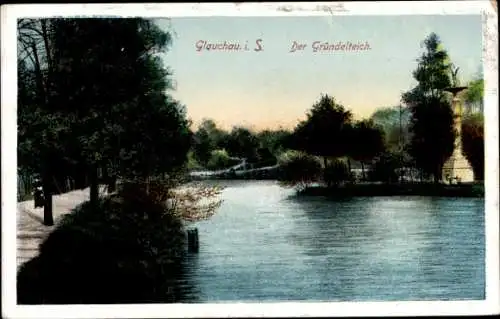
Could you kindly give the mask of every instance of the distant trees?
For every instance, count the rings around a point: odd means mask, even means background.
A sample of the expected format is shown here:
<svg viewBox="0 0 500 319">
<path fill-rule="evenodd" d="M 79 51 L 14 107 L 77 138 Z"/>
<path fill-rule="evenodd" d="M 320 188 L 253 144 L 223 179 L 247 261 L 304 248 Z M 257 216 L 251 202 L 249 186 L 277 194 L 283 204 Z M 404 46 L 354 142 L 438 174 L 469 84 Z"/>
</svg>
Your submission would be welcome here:
<svg viewBox="0 0 500 319">
<path fill-rule="evenodd" d="M 274 130 L 267 129 L 257 133 L 257 137 L 260 143 L 260 149 L 267 149 L 268 151 L 276 156 L 278 156 L 288 148 L 287 144 L 291 135 L 291 132 L 283 128 L 279 128 Z"/>
<path fill-rule="evenodd" d="M 334 98 L 328 95 L 322 95 L 320 99 L 314 104 L 307 114 L 307 118 L 299 123 L 296 127 L 294 131 L 295 148 L 306 152 L 313 155 L 322 157 L 324 165 L 326 167 L 328 158 L 336 158 L 345 155 L 347 151 L 346 127 L 350 125 L 352 121 L 352 113 L 346 109 L 343 105 L 337 103 Z"/>
<path fill-rule="evenodd" d="M 210 158 L 207 163 L 206 166 L 207 169 L 212 170 L 225 169 L 238 164 L 240 162 L 239 161 L 232 159 L 228 154 L 226 150 L 217 149 L 217 150 L 212 150 Z"/>
<path fill-rule="evenodd" d="M 381 127 L 376 126 L 372 120 L 353 121 L 352 113 L 343 106 L 337 103 L 334 98 L 327 95 L 322 95 L 319 101 L 314 104 L 307 114 L 307 118 L 298 124 L 293 132 L 291 148 L 323 159 L 323 179 L 329 186 L 342 181 L 350 179 L 350 158 L 361 163 L 364 177 L 364 164 L 369 162 L 385 150 L 385 136 Z M 347 158 L 347 166 L 340 158 Z"/>
<path fill-rule="evenodd" d="M 363 179 L 366 179 L 364 165 L 367 161 L 370 161 L 385 150 L 385 140 L 384 133 L 381 128 L 375 126 L 372 120 L 363 120 L 354 124 L 351 130 L 349 142 L 350 147 L 348 153 L 351 158 L 361 163 Z"/>
<path fill-rule="evenodd" d="M 409 108 L 397 106 L 392 107 L 385 107 L 377 109 L 370 117 L 370 119 L 374 124 L 382 129 L 384 133 L 386 146 L 391 151 L 397 152 L 408 143 L 410 139 L 410 125 L 411 113 Z"/>
<path fill-rule="evenodd" d="M 483 102 L 484 94 L 484 81 L 483 77 L 482 73 L 477 74 L 474 79 L 467 84 L 468 88 L 465 92 L 465 97 L 464 95 L 466 105 L 468 106 L 470 111 L 473 107 L 474 109 L 482 111 Z"/>
<path fill-rule="evenodd" d="M 453 113 L 449 102 L 449 98 L 444 89 L 452 85 L 450 77 L 451 64 L 447 53 L 444 49 L 438 36 L 432 32 L 424 41 L 424 52 L 418 60 L 418 65 L 413 75 L 418 84 L 411 90 L 403 94 L 402 99 L 408 106 L 412 114 L 411 121 L 411 128 L 412 136 L 409 151 L 414 160 L 416 165 L 423 173 L 432 175 L 437 183 L 441 178 L 441 173 L 443 165 L 453 152 L 455 136 Z"/>
<path fill-rule="evenodd" d="M 223 148 L 223 144 L 225 141 L 225 137 L 227 137 L 227 133 L 217 127 L 215 122 L 210 119 L 204 119 L 194 134 L 193 139 L 193 153 L 195 158 L 200 164 L 205 165 L 207 164 L 211 157 L 211 154 L 214 150 Z"/>
<path fill-rule="evenodd" d="M 482 100 L 484 96 L 484 79 L 480 78 L 478 79 L 472 80 L 468 85 L 468 89 L 465 95 L 465 98 L 466 102 L 477 102 L 482 101 Z"/>
<path fill-rule="evenodd" d="M 198 165 L 207 169 L 221 169 L 226 167 L 222 162 L 234 163 L 234 158 L 246 159 L 247 162 L 258 166 L 271 166 L 276 164 L 278 155 L 287 149 L 287 144 L 291 133 L 285 129 L 281 128 L 274 130 L 268 129 L 256 132 L 245 127 L 239 126 L 235 126 L 229 131 L 219 128 L 215 122 L 211 119 L 204 119 L 195 131 L 193 135 L 193 143 L 191 151 L 191 167 Z M 224 157 L 220 154 L 227 154 L 228 160 L 220 161 Z M 192 162 L 196 160 L 196 165 Z"/>
<path fill-rule="evenodd" d="M 259 142 L 256 135 L 249 129 L 244 127 L 238 127 L 233 127 L 233 128 L 227 137 L 226 144 L 226 148 L 229 153 L 233 156 L 249 159 L 247 160 L 251 161 L 256 161 L 257 157 L 257 150 L 259 146 Z"/>
</svg>

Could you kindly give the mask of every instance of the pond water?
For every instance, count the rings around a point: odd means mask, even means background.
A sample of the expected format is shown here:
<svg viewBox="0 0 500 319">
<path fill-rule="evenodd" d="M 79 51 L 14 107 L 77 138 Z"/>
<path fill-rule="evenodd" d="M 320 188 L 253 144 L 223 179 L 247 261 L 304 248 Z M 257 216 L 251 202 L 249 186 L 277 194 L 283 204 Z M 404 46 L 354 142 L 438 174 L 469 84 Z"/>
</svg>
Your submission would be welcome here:
<svg viewBox="0 0 500 319">
<path fill-rule="evenodd" d="M 373 301 L 468 300 L 485 298 L 484 225 L 484 200 L 471 198 L 387 197 L 358 198 L 338 201 L 315 197 L 297 198 L 293 190 L 280 187 L 275 181 L 222 181 L 226 188 L 222 195 L 224 202 L 217 214 L 207 220 L 196 223 L 200 238 L 200 253 L 189 255 L 187 280 L 190 284 L 190 300 L 194 302 L 276 302 L 285 300 L 308 301 Z"/>
</svg>

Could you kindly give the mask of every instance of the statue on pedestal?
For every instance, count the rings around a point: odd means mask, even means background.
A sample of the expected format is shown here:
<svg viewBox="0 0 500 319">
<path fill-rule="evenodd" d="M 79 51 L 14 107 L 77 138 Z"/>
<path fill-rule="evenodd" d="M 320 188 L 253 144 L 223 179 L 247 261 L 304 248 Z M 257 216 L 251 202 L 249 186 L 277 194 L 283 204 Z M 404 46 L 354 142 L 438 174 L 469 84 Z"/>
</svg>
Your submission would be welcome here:
<svg viewBox="0 0 500 319">
<path fill-rule="evenodd" d="M 443 179 L 451 183 L 470 182 L 474 181 L 474 176 L 472 168 L 467 159 L 463 156 L 461 138 L 462 114 L 463 113 L 461 100 L 458 94 L 466 89 L 466 86 L 459 86 L 458 73 L 459 67 L 455 68 L 451 67 L 452 86 L 444 90 L 452 94 L 452 109 L 454 113 L 454 125 L 456 132 L 455 147 L 453 153 L 443 167 Z"/>
</svg>

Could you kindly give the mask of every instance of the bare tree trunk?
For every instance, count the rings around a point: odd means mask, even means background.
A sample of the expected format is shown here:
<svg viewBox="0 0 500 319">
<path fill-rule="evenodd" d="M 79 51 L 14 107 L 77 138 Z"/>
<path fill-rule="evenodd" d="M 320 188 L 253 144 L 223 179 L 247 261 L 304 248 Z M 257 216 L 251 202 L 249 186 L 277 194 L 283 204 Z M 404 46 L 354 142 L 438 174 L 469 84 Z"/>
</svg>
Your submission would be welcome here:
<svg viewBox="0 0 500 319">
<path fill-rule="evenodd" d="M 36 79 L 38 94 L 40 94 L 40 100 L 45 104 L 47 104 L 47 100 L 46 95 L 44 83 L 43 76 L 41 69 L 40 60 L 38 55 L 38 51 L 35 43 L 33 43 L 31 47 L 32 47 L 33 53 L 33 58 L 35 65 L 35 69 Z"/>
<path fill-rule="evenodd" d="M 51 52 L 51 49 L 49 45 L 49 37 L 47 27 L 47 20 L 43 19 L 41 19 L 41 23 L 42 35 L 45 47 L 47 60 L 48 68 L 49 72 L 52 72 L 53 64 Z"/>
<path fill-rule="evenodd" d="M 53 204 L 52 200 L 53 198 L 52 193 L 51 180 L 49 172 L 47 167 L 44 167 L 42 175 L 42 188 L 44 199 L 44 225 L 49 226 L 54 225 L 53 210 Z"/>
</svg>

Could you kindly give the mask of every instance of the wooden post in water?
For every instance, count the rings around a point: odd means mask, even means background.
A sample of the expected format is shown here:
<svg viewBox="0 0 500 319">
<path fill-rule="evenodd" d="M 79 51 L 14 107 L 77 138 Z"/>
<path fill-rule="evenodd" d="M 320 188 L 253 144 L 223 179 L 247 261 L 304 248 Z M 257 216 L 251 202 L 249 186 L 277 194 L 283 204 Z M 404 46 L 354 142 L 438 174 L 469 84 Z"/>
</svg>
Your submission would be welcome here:
<svg viewBox="0 0 500 319">
<path fill-rule="evenodd" d="M 187 230 L 188 252 L 197 253 L 199 250 L 199 242 L 198 229 L 196 228 L 192 228 L 194 229 L 189 229 Z"/>
</svg>

